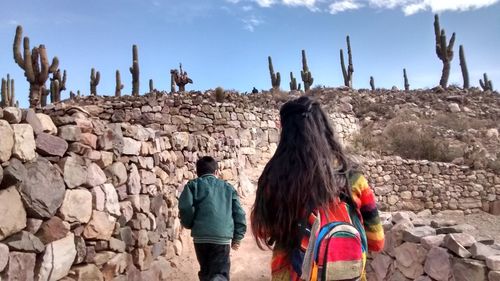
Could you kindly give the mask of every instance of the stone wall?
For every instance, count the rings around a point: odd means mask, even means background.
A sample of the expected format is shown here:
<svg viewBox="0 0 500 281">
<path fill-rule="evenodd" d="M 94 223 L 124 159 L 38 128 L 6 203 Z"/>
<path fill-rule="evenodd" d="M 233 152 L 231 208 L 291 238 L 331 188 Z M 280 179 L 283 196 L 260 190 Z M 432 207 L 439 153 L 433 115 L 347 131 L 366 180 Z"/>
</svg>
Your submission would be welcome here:
<svg viewBox="0 0 500 281">
<path fill-rule="evenodd" d="M 469 234 L 474 231 L 474 227 L 466 224 L 457 225 L 453 220 L 435 219 L 429 219 L 430 211 L 425 211 L 416 215 L 411 212 L 400 212 L 383 216 L 384 228 L 386 235 L 386 243 L 383 251 L 372 256 L 367 267 L 368 280 L 378 281 L 387 280 L 395 280 L 444 281 L 453 280 L 496 281 L 500 280 L 500 244 L 495 244 L 491 237 Z"/>
<path fill-rule="evenodd" d="M 42 113 L 14 108 L 0 109 L 0 214 L 0 280 L 151 280 L 165 280 L 170 264 L 168 260 L 183 252 L 176 198 L 186 181 L 195 177 L 195 162 L 201 154 L 214 156 L 219 162 L 221 177 L 231 182 L 243 193 L 252 191 L 248 183 L 239 184 L 246 167 L 262 165 L 271 156 L 278 140 L 275 113 L 244 103 L 216 103 L 205 97 L 195 95 L 130 98 L 89 98 L 74 104 L 61 104 L 45 108 Z"/>
<path fill-rule="evenodd" d="M 463 210 L 467 213 L 483 210 L 500 216 L 500 175 L 484 170 L 473 170 L 466 166 L 459 166 L 447 163 L 438 163 L 426 161 L 405 160 L 395 157 L 389 157 L 384 159 L 364 161 L 364 170 L 373 187 L 381 209 L 389 211 L 406 210 L 419 211 L 427 209 L 437 212 L 441 210 Z"/>
<path fill-rule="evenodd" d="M 155 95 L 115 98 L 90 97 L 50 106 L 38 112 L 13 108 L 0 109 L 0 268 L 0 280 L 128 280 L 164 280 L 170 266 L 168 260 L 182 253 L 182 242 L 179 235 L 180 226 L 177 210 L 177 197 L 186 181 L 195 177 L 195 162 L 200 155 L 212 155 L 219 161 L 221 177 L 233 183 L 242 195 L 251 194 L 255 186 L 250 180 L 256 180 L 263 166 L 273 154 L 279 139 L 278 108 L 288 97 L 281 99 L 265 95 L 246 96 L 229 95 L 224 103 L 216 103 L 211 94 L 194 93 L 183 95 Z M 498 209 L 499 176 L 483 171 L 474 171 L 453 165 L 399 160 L 393 158 L 374 161 L 364 161 L 366 173 L 374 187 L 382 208 L 390 210 L 401 209 L 419 210 L 425 208 L 436 210 L 457 208 L 472 211 L 482 208 Z M 324 102 L 341 141 L 346 143 L 359 127 L 350 107 Z"/>
</svg>

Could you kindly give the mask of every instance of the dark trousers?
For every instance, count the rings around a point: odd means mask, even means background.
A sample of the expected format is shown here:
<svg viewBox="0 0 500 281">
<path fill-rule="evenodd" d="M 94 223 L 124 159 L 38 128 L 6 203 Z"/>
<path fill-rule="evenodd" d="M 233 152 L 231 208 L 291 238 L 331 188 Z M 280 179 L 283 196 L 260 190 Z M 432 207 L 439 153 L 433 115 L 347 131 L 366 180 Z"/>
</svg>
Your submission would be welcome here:
<svg viewBox="0 0 500 281">
<path fill-rule="evenodd" d="M 194 244 L 198 262 L 200 266 L 200 270 L 198 274 L 200 281 L 230 281 L 230 255 L 229 257 L 230 249 L 230 245 L 221 245 L 205 243 L 196 243 Z"/>
</svg>

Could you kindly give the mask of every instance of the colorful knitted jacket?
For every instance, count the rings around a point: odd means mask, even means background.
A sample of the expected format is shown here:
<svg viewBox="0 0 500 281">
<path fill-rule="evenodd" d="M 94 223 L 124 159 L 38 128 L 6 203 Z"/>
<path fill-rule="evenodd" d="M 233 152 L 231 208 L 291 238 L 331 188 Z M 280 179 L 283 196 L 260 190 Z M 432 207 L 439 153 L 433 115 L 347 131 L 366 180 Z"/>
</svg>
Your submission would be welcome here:
<svg viewBox="0 0 500 281">
<path fill-rule="evenodd" d="M 361 173 L 352 174 L 349 180 L 352 188 L 352 196 L 354 201 L 358 207 L 358 213 L 365 229 L 368 245 L 368 251 L 377 252 L 382 250 L 384 246 L 384 234 L 382 225 L 379 217 L 374 194 L 365 177 Z M 301 281 L 300 277 L 293 268 L 294 261 L 285 252 L 276 247 L 273 250 L 273 254 L 271 266 L 272 274 L 272 281 Z M 337 201 L 332 203 L 327 210 L 319 210 L 322 217 L 325 216 L 335 221 L 351 222 L 347 210 L 341 202 Z M 301 243 L 301 248 L 305 251 L 308 245 L 308 237 L 304 237 Z M 310 225 L 315 220 L 315 215 L 311 214 L 309 221 Z M 363 254 L 363 262 L 366 263 L 366 253 Z M 365 276 L 362 280 L 366 280 Z"/>
</svg>

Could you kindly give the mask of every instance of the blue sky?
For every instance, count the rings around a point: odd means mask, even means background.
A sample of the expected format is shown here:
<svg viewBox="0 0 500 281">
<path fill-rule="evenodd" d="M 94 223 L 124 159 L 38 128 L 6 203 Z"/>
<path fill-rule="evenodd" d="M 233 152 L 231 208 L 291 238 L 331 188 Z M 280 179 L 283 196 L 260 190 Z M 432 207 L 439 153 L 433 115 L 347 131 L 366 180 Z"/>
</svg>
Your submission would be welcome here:
<svg viewBox="0 0 500 281">
<path fill-rule="evenodd" d="M 345 35 L 350 34 L 353 52 L 355 88 L 368 88 L 370 76 L 374 76 L 377 87 L 403 86 L 402 69 L 407 68 L 411 87 L 432 87 L 438 84 L 442 65 L 434 52 L 433 13 L 441 14 L 441 26 L 450 34 L 456 31 L 457 39 L 450 83 L 462 84 L 458 55 L 458 45 L 464 44 L 472 85 L 477 85 L 483 72 L 487 72 L 495 85 L 500 85 L 500 0 L 210 0 L 95 0 L 79 1 L 57 0 L 19 0 L 4 2 L 0 11 L 0 76 L 5 77 L 8 72 L 16 81 L 16 94 L 22 106 L 27 106 L 28 84 L 21 69 L 14 63 L 12 49 L 16 25 L 21 24 L 24 28 L 24 35 L 30 37 L 31 47 L 42 43 L 46 46 L 49 57 L 58 56 L 61 68 L 68 71 L 67 91 L 63 93 L 63 99 L 69 95 L 69 90 L 79 90 L 88 95 L 90 70 L 93 66 L 101 72 L 101 82 L 97 88 L 100 94 L 114 95 L 115 70 L 120 69 L 125 94 L 131 92 L 131 76 L 128 70 L 132 63 L 132 44 L 138 44 L 141 76 L 141 92 L 146 92 L 150 77 L 154 80 L 156 88 L 168 90 L 170 82 L 169 70 L 176 67 L 180 61 L 195 83 L 186 89 L 204 90 L 220 86 L 241 91 L 250 91 L 254 85 L 259 89 L 271 88 L 266 56 L 272 55 L 275 70 L 282 73 L 282 89 L 288 89 L 290 71 L 300 78 L 301 63 L 300 50 L 306 49 L 310 68 L 315 79 L 315 85 L 339 86 L 343 83 L 339 61 L 339 48 L 345 48 Z"/>
</svg>

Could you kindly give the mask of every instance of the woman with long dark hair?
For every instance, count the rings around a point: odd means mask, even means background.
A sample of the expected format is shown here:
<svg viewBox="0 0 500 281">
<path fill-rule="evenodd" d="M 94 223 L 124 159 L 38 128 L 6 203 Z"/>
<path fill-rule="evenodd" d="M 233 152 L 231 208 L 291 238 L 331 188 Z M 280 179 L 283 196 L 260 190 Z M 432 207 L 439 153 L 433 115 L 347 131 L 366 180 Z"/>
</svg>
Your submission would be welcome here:
<svg viewBox="0 0 500 281">
<path fill-rule="evenodd" d="M 379 251 L 383 248 L 384 236 L 375 202 L 374 194 L 362 174 L 357 172 L 353 164 L 346 156 L 336 138 L 327 116 L 320 106 L 318 102 L 309 97 L 304 96 L 286 103 L 280 109 L 280 116 L 282 132 L 276 152 L 268 163 L 259 179 L 255 202 L 251 214 L 251 228 L 258 245 L 262 250 L 266 247 L 273 249 L 272 272 L 272 280 L 300 280 L 300 264 L 296 264 L 296 249 L 307 247 L 307 238 L 303 233 L 301 225 L 311 221 L 311 215 L 319 211 L 329 219 L 350 222 L 349 214 L 345 205 L 353 206 L 360 218 L 365 230 L 369 251 Z"/>
</svg>

